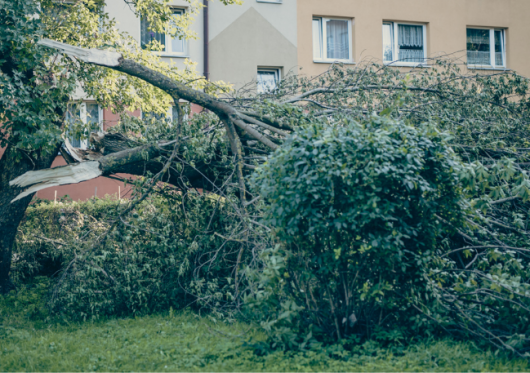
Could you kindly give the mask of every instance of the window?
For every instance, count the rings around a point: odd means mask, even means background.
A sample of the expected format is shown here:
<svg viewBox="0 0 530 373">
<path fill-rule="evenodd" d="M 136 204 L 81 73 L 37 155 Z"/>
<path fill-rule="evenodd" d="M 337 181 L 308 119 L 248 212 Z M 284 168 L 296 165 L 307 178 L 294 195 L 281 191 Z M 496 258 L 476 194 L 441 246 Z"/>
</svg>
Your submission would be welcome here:
<svg viewBox="0 0 530 373">
<path fill-rule="evenodd" d="M 88 145 L 88 138 L 90 133 L 104 130 L 103 129 L 103 112 L 97 103 L 84 103 L 69 105 L 66 115 L 66 121 L 69 126 L 67 133 L 68 138 L 72 146 L 78 148 L 87 149 Z"/>
<path fill-rule="evenodd" d="M 165 114 L 161 114 L 152 112 L 142 112 L 142 119 L 146 119 L 148 120 L 152 119 L 157 121 L 164 120 L 171 122 L 178 119 L 178 113 L 176 105 L 172 105 Z M 180 105 L 183 110 L 184 115 L 182 119 L 187 120 L 190 109 L 188 102 L 180 102 Z"/>
<path fill-rule="evenodd" d="M 341 19 L 319 18 L 313 18 L 313 55 L 314 61 L 330 62 L 339 61 L 352 62 L 352 52 L 351 43 L 352 37 L 351 20 Z"/>
<path fill-rule="evenodd" d="M 500 29 L 481 29 L 467 28 L 467 61 L 468 65 L 483 66 L 498 68 L 506 66 L 505 49 L 505 31 Z"/>
<path fill-rule="evenodd" d="M 257 74 L 257 93 L 268 93 L 276 89 L 277 85 L 280 80 L 280 69 L 263 69 L 259 68 Z"/>
<path fill-rule="evenodd" d="M 161 33 L 156 32 L 148 29 L 150 25 L 148 20 L 142 17 L 141 22 L 141 42 L 142 48 L 145 48 L 147 44 L 148 44 L 155 40 L 162 44 L 164 48 L 162 54 L 166 55 L 177 56 L 183 56 L 187 55 L 187 44 L 185 39 L 173 38 L 167 34 Z M 184 15 L 184 10 L 180 9 L 173 9 L 173 15 Z"/>
<path fill-rule="evenodd" d="M 425 25 L 404 24 L 391 22 L 385 22 L 383 25 L 383 61 L 386 63 L 396 63 L 402 65 L 412 65 L 423 64 L 426 59 L 426 30 Z"/>
</svg>

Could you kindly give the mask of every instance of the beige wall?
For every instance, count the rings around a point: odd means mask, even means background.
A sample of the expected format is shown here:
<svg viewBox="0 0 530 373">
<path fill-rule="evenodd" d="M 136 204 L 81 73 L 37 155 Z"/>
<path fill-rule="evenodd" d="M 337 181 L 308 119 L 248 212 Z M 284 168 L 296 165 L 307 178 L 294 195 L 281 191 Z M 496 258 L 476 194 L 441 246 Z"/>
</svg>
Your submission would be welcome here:
<svg viewBox="0 0 530 373">
<path fill-rule="evenodd" d="M 427 25 L 427 49 L 428 57 L 457 52 L 455 56 L 460 56 L 465 63 L 466 37 L 466 26 L 474 26 L 506 28 L 507 67 L 516 71 L 523 75 L 530 77 L 530 49 L 527 44 L 530 37 L 530 22 L 526 19 L 530 13 L 530 0 L 299 0 L 298 15 L 298 62 L 303 68 L 302 73 L 312 76 L 325 71 L 330 65 L 313 63 L 312 38 L 312 16 L 347 17 L 353 20 L 353 38 L 352 43 L 354 62 L 358 62 L 364 59 L 375 59 L 380 62 L 382 58 L 382 21 L 403 21 L 423 23 Z"/>
<path fill-rule="evenodd" d="M 292 70 L 297 71 L 297 28 L 296 24 L 297 10 L 297 0 L 285 0 L 281 3 L 261 3 L 254 0 L 245 0 L 242 6 L 224 6 L 218 1 L 212 1 L 209 6 L 210 24 L 210 36 L 209 40 L 210 56 L 210 79 L 215 80 L 222 80 L 233 84 L 238 88 L 251 81 L 256 79 L 257 67 L 269 67 L 280 68 L 283 75 Z"/>
</svg>

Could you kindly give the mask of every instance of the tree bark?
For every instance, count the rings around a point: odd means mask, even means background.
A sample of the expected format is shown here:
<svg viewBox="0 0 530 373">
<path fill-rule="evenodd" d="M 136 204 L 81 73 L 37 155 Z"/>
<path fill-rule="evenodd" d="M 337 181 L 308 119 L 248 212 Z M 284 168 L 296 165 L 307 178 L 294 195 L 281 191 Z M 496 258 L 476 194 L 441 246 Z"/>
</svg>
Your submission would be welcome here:
<svg viewBox="0 0 530 373">
<path fill-rule="evenodd" d="M 18 229 L 18 227 L 34 194 L 29 195 L 15 202 L 11 202 L 23 189 L 16 186 L 10 186 L 9 181 L 31 170 L 49 168 L 58 153 L 60 145 L 57 145 L 56 150 L 52 154 L 31 158 L 29 155 L 17 160 L 17 155 L 20 156 L 20 151 L 10 146 L 7 147 L 5 152 L 0 160 L 0 294 L 5 294 L 15 288 L 9 277 L 11 267 L 12 253 L 12 249 Z"/>
</svg>

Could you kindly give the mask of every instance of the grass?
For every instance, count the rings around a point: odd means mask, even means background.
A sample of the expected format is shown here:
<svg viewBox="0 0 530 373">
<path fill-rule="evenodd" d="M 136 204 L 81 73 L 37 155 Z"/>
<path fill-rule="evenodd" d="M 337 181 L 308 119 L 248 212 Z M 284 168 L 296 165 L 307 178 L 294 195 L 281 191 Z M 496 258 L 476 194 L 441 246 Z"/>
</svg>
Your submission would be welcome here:
<svg viewBox="0 0 530 373">
<path fill-rule="evenodd" d="M 0 371 L 389 371 L 530 371 L 529 361 L 518 359 L 511 359 L 506 355 L 476 349 L 472 344 L 444 340 L 412 345 L 399 352 L 379 348 L 376 344 L 369 342 L 356 354 L 339 350 L 334 358 L 330 351 L 292 352 L 276 352 L 263 356 L 257 356 L 251 347 L 244 343 L 252 338 L 257 341 L 264 338 L 259 330 L 243 323 L 225 324 L 199 316 L 189 311 L 141 317 L 71 324 L 45 321 L 46 312 L 41 301 L 45 288 L 44 284 L 29 291 L 23 289 L 16 296 L 0 297 Z"/>
</svg>

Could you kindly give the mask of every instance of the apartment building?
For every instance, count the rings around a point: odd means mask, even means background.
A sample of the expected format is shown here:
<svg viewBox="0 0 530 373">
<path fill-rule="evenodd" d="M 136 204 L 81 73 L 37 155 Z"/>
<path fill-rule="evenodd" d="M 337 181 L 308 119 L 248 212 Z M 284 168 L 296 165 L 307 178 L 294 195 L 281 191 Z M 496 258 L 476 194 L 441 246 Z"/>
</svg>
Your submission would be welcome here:
<svg viewBox="0 0 530 373">
<path fill-rule="evenodd" d="M 350 65 L 366 60 L 373 60 L 397 66 L 429 66 L 429 59 L 447 55 L 458 60 L 472 70 L 514 70 L 523 75 L 530 77 L 530 48 L 527 41 L 530 36 L 530 24 L 525 19 L 530 10 L 530 1 L 525 0 L 321 0 L 301 0 L 297 13 L 298 35 L 298 62 L 306 75 L 314 75 L 324 72 L 333 61 L 340 61 Z"/>
<path fill-rule="evenodd" d="M 197 40 L 172 40 L 169 36 L 148 32 L 145 20 L 138 19 L 123 0 L 107 0 L 106 7 L 110 15 L 116 18 L 119 28 L 143 43 L 156 39 L 166 46 L 161 54 L 163 59 L 169 59 L 183 68 L 186 57 L 198 63 L 197 69 L 210 79 L 232 83 L 236 89 L 253 83 L 258 92 L 272 88 L 285 74 L 294 73 L 315 76 L 327 70 L 336 61 L 354 65 L 366 60 L 373 60 L 401 68 L 420 67 L 429 69 L 431 58 L 448 55 L 459 60 L 465 68 L 481 71 L 512 70 L 530 78 L 530 50 L 527 41 L 530 36 L 530 24 L 525 20 L 530 11 L 530 0 L 245 0 L 242 6 L 224 6 L 218 1 L 207 1 L 207 12 L 198 16 L 192 28 L 199 35 Z M 39 191 L 38 197 L 52 199 L 68 193 L 74 200 L 127 192 L 119 181 L 102 178 L 78 184 Z M 118 117 L 111 112 L 102 110 L 90 98 L 86 98 L 78 116 L 104 129 L 117 123 Z M 188 3 L 183 0 L 173 0 L 171 5 L 175 13 L 187 12 Z M 54 165 L 65 164 L 59 156 Z M 139 111 L 132 115 L 141 116 Z"/>
</svg>

